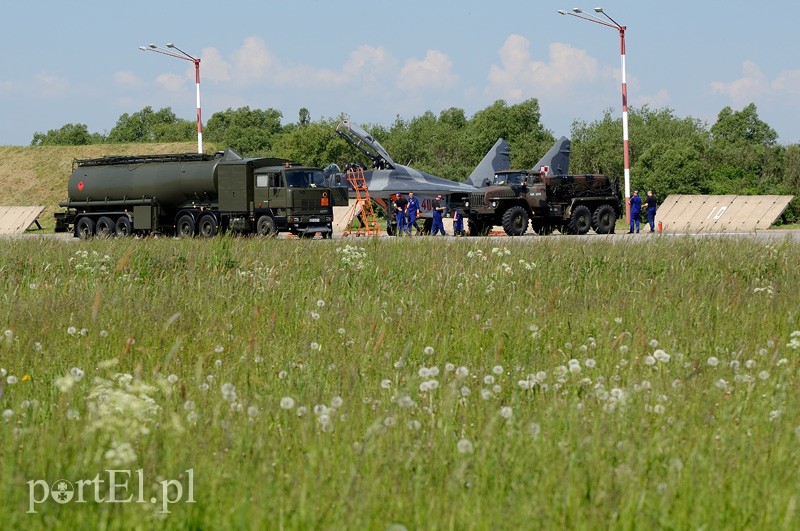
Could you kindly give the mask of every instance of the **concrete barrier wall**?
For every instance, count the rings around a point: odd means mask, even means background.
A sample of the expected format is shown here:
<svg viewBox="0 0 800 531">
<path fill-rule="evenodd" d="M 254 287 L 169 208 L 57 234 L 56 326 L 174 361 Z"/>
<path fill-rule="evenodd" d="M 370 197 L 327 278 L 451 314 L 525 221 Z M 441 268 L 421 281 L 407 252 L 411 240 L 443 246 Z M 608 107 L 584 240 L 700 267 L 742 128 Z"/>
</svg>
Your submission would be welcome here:
<svg viewBox="0 0 800 531">
<path fill-rule="evenodd" d="M 32 225 L 44 209 L 44 206 L 0 206 L 0 234 L 22 234 Z"/>
<path fill-rule="evenodd" d="M 666 198 L 657 211 L 656 220 L 661 222 L 663 231 L 676 233 L 693 232 L 708 232 L 712 233 L 731 232 L 750 232 L 767 229 L 779 218 L 794 196 L 789 195 L 785 196 L 772 195 L 764 196 L 714 195 L 671 195 Z"/>
</svg>

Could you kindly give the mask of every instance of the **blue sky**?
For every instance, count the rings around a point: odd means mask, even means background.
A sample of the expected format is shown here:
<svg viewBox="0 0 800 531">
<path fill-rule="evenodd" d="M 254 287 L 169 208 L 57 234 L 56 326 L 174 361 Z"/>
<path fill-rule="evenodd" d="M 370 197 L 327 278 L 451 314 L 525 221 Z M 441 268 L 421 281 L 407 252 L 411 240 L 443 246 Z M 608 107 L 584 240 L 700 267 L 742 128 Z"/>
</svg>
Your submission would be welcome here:
<svg viewBox="0 0 800 531">
<path fill-rule="evenodd" d="M 602 7 L 626 27 L 629 105 L 673 108 L 678 116 L 690 116 L 712 123 L 724 105 L 739 109 L 754 101 L 760 117 L 778 132 L 781 144 L 800 143 L 800 49 L 796 35 L 800 3 L 784 1 L 607 1 L 602 2 L 511 0 L 504 2 L 476 2 L 448 0 L 324 0 L 196 2 L 24 1 L 0 0 L 4 23 L 0 38 L 0 145 L 28 145 L 35 131 L 45 132 L 68 123 L 86 123 L 92 132 L 108 132 L 122 113 L 170 106 L 179 117 L 195 120 L 195 93 L 193 64 L 138 50 L 139 45 L 172 43 L 201 58 L 201 95 L 204 121 L 217 111 L 244 106 L 280 109 L 286 122 L 296 121 L 300 107 L 309 108 L 312 119 L 347 115 L 356 122 L 390 125 L 397 115 L 407 118 L 452 107 L 462 107 L 469 116 L 500 98 L 512 104 L 531 97 L 539 98 L 544 126 L 557 135 L 568 135 L 573 120 L 595 121 L 609 107 L 618 117 L 621 108 L 619 40 L 617 31 L 556 13 L 558 9 Z"/>
</svg>

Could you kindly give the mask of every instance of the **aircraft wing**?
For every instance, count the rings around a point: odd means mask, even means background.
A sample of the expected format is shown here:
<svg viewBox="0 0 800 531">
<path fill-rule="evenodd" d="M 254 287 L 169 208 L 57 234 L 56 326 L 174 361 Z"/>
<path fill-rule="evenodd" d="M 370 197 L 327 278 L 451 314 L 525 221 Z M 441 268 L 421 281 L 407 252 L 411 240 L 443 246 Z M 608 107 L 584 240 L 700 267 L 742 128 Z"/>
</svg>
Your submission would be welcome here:
<svg viewBox="0 0 800 531">
<path fill-rule="evenodd" d="M 510 169 L 510 146 L 506 140 L 499 138 L 492 148 L 488 152 L 466 180 L 465 183 L 478 188 L 484 187 L 490 185 L 493 181 L 495 172 Z"/>
<path fill-rule="evenodd" d="M 396 165 L 388 153 L 383 146 L 363 129 L 349 121 L 345 120 L 340 123 L 336 128 L 336 132 L 346 141 L 373 161 L 373 166 L 377 168 L 394 168 Z"/>
<path fill-rule="evenodd" d="M 429 193 L 447 195 L 454 193 L 472 193 L 476 188 L 467 183 L 461 183 L 434 176 L 403 165 L 395 165 L 394 169 L 388 170 L 370 170 L 365 172 L 365 179 L 370 193 L 376 193 L 380 192 L 392 194 L 413 192 L 418 193 Z"/>
</svg>

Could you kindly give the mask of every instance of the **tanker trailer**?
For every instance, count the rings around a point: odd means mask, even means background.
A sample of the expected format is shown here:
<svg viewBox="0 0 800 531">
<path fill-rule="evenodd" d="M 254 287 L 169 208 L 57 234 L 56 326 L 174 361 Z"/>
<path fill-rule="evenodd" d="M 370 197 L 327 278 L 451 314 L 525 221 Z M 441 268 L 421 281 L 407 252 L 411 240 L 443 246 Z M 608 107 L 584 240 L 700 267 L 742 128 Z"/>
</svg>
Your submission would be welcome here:
<svg viewBox="0 0 800 531">
<path fill-rule="evenodd" d="M 347 203 L 330 189 L 318 186 L 325 179 L 322 169 L 298 166 L 284 159 L 272 158 L 243 158 L 231 150 L 212 154 L 183 154 L 107 157 L 74 161 L 68 184 L 68 200 L 59 204 L 67 210 L 55 214 L 56 232 L 73 232 L 75 236 L 85 239 L 95 235 L 103 237 L 158 233 L 188 237 L 194 236 L 211 237 L 220 232 L 231 231 L 269 236 L 287 231 L 302 237 L 313 237 L 317 232 L 328 238 L 332 235 L 333 206 Z"/>
</svg>

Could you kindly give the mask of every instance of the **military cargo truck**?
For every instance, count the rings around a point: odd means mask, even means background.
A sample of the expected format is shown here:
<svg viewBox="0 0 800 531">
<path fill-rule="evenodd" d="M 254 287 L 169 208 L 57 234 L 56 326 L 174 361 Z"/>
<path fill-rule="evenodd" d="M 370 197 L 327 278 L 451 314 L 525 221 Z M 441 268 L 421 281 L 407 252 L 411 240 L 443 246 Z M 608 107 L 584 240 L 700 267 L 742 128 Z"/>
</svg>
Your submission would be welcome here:
<svg viewBox="0 0 800 531">
<path fill-rule="evenodd" d="M 470 235 L 485 235 L 494 226 L 502 226 L 508 236 L 520 236 L 526 233 L 529 223 L 536 234 L 548 234 L 556 230 L 569 234 L 586 234 L 590 228 L 599 234 L 613 233 L 616 220 L 622 211 L 622 198 L 617 181 L 600 174 L 588 175 L 548 175 L 549 168 L 541 167 L 540 171 L 511 170 L 496 172 L 492 185 L 470 195 L 466 205 Z"/>
<path fill-rule="evenodd" d="M 225 231 L 271 236 L 281 232 L 289 232 L 302 237 L 313 237 L 317 232 L 328 238 L 332 237 L 333 205 L 347 204 L 346 193 L 332 196 L 332 189 L 322 187 L 324 178 L 322 169 L 298 166 L 284 159 L 272 158 L 243 158 L 231 150 L 212 154 L 183 154 L 132 156 L 116 156 L 74 161 L 68 185 L 68 200 L 59 204 L 67 210 L 55 214 L 56 232 L 72 231 L 76 237 L 105 236 L 158 233 L 187 237 L 195 236 L 210 237 Z"/>
</svg>

